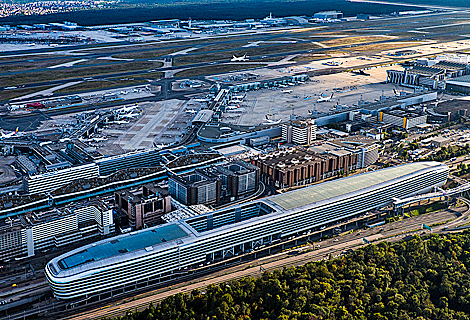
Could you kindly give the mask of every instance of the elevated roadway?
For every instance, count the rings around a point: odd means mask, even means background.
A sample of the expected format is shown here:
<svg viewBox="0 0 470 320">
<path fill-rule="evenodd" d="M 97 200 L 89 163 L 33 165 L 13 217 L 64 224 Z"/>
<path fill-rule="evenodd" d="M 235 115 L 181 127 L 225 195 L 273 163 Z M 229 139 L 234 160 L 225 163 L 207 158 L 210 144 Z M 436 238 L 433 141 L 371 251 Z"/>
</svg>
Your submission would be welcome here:
<svg viewBox="0 0 470 320">
<path fill-rule="evenodd" d="M 435 191 L 435 192 L 418 195 L 401 199 L 395 199 L 393 202 L 393 206 L 395 211 L 402 210 L 404 206 L 421 201 L 444 197 L 447 199 L 452 196 L 461 195 L 465 192 L 468 192 L 470 189 L 470 182 L 468 182 L 463 179 L 457 177 L 451 176 L 451 179 L 455 178 L 462 184 L 454 188 L 445 190 L 440 189 Z"/>
</svg>

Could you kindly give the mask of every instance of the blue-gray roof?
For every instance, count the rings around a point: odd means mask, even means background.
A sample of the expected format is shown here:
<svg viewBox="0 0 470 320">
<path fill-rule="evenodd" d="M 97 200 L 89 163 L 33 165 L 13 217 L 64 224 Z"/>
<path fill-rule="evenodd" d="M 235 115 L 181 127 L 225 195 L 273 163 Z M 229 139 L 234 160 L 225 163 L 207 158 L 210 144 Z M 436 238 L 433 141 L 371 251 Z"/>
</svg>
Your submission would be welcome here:
<svg viewBox="0 0 470 320">
<path fill-rule="evenodd" d="M 81 251 L 61 259 L 58 264 L 61 269 L 67 269 L 75 267 L 88 262 L 97 261 L 129 252 L 140 250 L 162 243 L 182 238 L 188 236 L 189 234 L 176 224 L 172 224 L 168 225 L 164 225 L 160 227 L 129 234 L 123 237 L 114 238 L 104 243 L 94 246 L 92 245 Z"/>
</svg>

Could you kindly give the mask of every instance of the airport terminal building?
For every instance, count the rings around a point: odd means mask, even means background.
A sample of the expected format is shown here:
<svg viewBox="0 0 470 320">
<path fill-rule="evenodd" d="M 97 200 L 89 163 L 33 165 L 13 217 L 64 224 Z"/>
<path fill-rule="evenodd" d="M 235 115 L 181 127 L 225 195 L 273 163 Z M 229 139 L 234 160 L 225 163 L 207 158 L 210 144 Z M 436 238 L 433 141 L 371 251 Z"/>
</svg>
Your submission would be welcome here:
<svg viewBox="0 0 470 320">
<path fill-rule="evenodd" d="M 401 198 L 430 191 L 434 188 L 442 186 L 446 181 L 449 169 L 446 165 L 436 162 L 417 162 L 352 176 L 237 205 L 224 209 L 100 241 L 71 251 L 53 259 L 47 264 L 45 272 L 55 297 L 62 300 L 77 299 L 84 299 L 104 294 L 123 292 L 129 288 L 139 287 L 169 279 L 172 275 L 215 261 L 219 261 L 306 232 L 315 231 L 328 224 L 343 222 L 369 211 L 390 205 L 394 198 Z"/>
</svg>

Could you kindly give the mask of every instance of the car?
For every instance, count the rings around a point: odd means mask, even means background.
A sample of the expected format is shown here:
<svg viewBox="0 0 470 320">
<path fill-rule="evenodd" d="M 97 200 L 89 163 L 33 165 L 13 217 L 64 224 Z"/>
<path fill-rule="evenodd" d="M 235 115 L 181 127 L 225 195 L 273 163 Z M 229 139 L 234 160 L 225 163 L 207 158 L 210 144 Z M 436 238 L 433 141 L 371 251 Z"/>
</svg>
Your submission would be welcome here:
<svg viewBox="0 0 470 320">
<path fill-rule="evenodd" d="M 335 238 L 334 242 L 338 242 L 340 240 L 336 239 Z"/>
</svg>

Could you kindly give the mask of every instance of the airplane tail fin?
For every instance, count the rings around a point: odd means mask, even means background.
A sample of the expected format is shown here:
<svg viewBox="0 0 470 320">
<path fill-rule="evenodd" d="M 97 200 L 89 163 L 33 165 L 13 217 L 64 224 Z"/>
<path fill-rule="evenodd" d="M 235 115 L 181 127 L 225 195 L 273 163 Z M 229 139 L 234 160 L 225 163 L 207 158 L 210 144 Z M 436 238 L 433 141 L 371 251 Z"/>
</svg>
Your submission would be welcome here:
<svg viewBox="0 0 470 320">
<path fill-rule="evenodd" d="M 334 92 L 332 93 L 330 98 L 333 98 L 334 94 Z"/>
<path fill-rule="evenodd" d="M 19 129 L 19 127 L 17 127 L 15 131 L 15 134 L 18 133 Z"/>
</svg>

